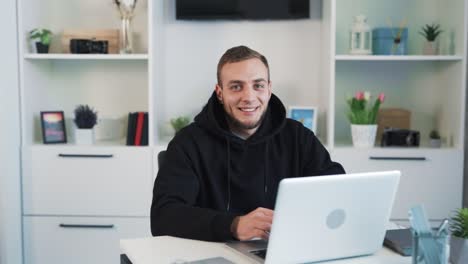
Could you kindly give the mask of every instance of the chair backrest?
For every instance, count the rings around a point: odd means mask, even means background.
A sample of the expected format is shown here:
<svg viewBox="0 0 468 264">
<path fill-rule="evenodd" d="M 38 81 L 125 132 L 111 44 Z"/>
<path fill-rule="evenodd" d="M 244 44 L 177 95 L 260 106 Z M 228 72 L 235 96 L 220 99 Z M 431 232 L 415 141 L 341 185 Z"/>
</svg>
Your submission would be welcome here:
<svg viewBox="0 0 468 264">
<path fill-rule="evenodd" d="M 165 160 L 166 151 L 164 149 L 162 152 L 161 150 L 158 154 L 158 168 L 162 168 L 161 167 Z"/>
</svg>

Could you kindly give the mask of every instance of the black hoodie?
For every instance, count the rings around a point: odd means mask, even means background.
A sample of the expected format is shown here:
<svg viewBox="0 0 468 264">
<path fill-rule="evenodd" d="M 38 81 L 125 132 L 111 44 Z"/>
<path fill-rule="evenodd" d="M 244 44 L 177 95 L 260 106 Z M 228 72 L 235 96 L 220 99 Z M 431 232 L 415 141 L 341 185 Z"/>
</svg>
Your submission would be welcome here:
<svg viewBox="0 0 468 264">
<path fill-rule="evenodd" d="M 153 236 L 164 235 L 211 241 L 224 241 L 233 238 L 229 228 L 235 217 L 249 213 L 259 207 L 274 209 L 275 202 L 279 181 L 284 178 L 334 174 L 341 174 L 345 172 L 340 164 L 331 161 L 327 151 L 311 131 L 295 120 L 287 119 L 284 106 L 278 98 L 272 94 L 263 122 L 256 132 L 246 140 L 232 134 L 228 128 L 224 110 L 214 92 L 207 104 L 195 118 L 195 122 L 180 131 L 169 144 L 164 161 L 159 170 L 154 186 L 151 210 L 151 228 Z"/>
</svg>

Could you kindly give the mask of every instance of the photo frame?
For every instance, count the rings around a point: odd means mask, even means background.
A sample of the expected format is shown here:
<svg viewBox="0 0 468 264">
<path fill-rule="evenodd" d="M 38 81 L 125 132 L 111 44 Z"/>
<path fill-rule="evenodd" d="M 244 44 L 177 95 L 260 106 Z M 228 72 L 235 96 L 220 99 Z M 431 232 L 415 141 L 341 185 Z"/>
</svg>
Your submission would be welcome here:
<svg viewBox="0 0 468 264">
<path fill-rule="evenodd" d="M 67 141 L 65 125 L 65 119 L 63 111 L 41 111 L 40 114 L 42 131 L 43 143 L 47 144 L 66 143 Z"/>
<path fill-rule="evenodd" d="M 301 122 L 304 126 L 312 131 L 316 134 L 317 128 L 317 121 L 318 109 L 317 107 L 299 106 L 290 106 L 288 109 L 288 117 L 297 121 Z"/>
</svg>

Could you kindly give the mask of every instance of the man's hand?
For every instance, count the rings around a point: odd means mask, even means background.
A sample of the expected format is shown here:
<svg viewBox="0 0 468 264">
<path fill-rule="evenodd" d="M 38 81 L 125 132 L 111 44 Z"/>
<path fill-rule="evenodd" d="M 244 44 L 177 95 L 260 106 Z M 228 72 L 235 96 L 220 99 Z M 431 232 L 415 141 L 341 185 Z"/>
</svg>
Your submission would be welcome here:
<svg viewBox="0 0 468 264">
<path fill-rule="evenodd" d="M 233 236 L 240 240 L 249 240 L 256 237 L 264 239 L 268 239 L 272 223 L 273 215 L 273 210 L 268 209 L 259 207 L 246 215 L 235 218 L 231 226 L 231 230 L 233 234 Z"/>
</svg>

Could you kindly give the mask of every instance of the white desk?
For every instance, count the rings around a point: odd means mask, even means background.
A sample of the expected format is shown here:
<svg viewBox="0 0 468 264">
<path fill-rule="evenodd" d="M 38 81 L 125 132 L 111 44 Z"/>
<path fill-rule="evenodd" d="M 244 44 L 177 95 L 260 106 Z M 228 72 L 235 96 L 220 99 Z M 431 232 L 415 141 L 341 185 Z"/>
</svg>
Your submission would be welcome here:
<svg viewBox="0 0 468 264">
<path fill-rule="evenodd" d="M 137 239 L 124 239 L 120 241 L 121 253 L 126 254 L 133 264 L 176 263 L 181 263 L 184 261 L 191 261 L 221 256 L 235 263 L 256 263 L 256 262 L 230 249 L 222 243 L 208 242 L 178 238 L 169 236 L 154 237 Z M 403 257 L 384 247 L 374 255 L 365 257 L 351 258 L 326 262 L 328 264 L 411 264 L 411 257 Z"/>
</svg>

